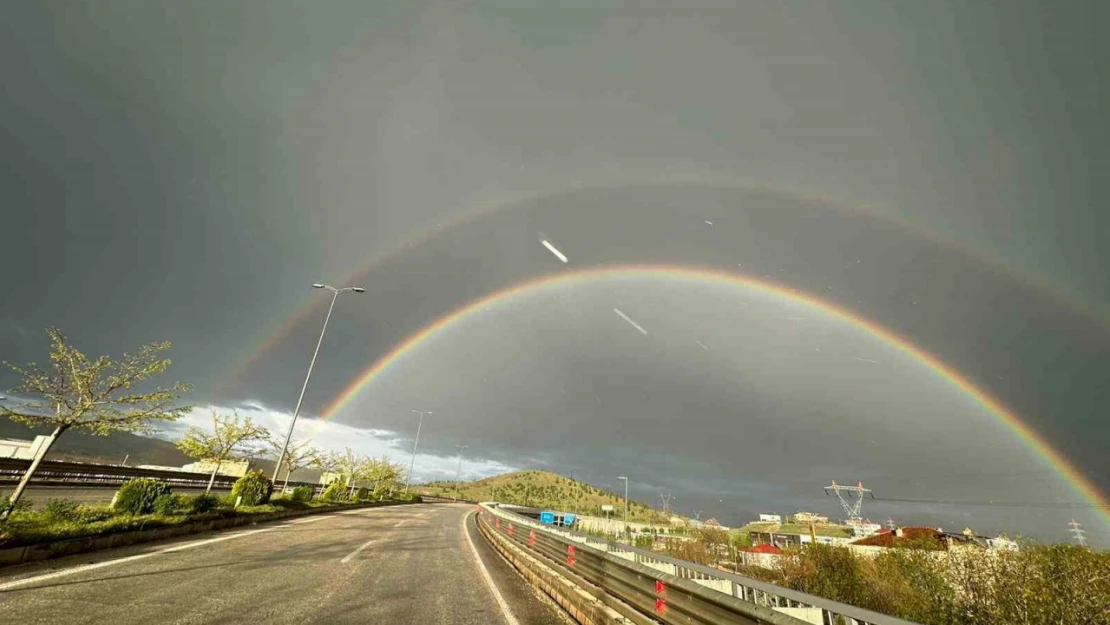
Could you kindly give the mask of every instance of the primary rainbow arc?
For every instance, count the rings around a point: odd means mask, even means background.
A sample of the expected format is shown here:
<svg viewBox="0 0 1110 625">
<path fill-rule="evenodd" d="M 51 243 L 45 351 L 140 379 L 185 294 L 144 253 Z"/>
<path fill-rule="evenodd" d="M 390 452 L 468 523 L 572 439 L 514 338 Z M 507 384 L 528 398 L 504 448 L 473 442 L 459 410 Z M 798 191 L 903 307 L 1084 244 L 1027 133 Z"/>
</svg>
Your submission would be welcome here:
<svg viewBox="0 0 1110 625">
<path fill-rule="evenodd" d="M 809 294 L 746 275 L 725 272 L 712 268 L 668 265 L 623 265 L 568 271 L 537 277 L 486 295 L 441 318 L 405 339 L 366 369 L 338 394 L 323 410 L 321 422 L 332 419 L 379 375 L 416 348 L 450 326 L 460 322 L 473 313 L 518 294 L 554 285 L 620 275 L 646 275 L 655 277 L 688 279 L 752 288 L 807 306 L 844 321 L 908 355 L 970 398 L 983 409 L 1008 427 L 1082 495 L 1105 522 L 1110 526 L 1110 502 L 1094 483 L 1038 433 L 998 400 L 931 353 L 888 329 L 838 306 Z"/>
</svg>

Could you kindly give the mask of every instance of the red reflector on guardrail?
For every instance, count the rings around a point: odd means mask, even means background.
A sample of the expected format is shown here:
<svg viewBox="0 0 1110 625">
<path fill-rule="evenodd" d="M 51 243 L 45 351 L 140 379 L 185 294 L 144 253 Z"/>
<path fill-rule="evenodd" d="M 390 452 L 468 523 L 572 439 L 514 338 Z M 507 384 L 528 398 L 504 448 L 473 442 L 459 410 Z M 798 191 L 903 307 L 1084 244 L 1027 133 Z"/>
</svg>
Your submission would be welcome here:
<svg viewBox="0 0 1110 625">
<path fill-rule="evenodd" d="M 566 560 L 568 566 L 573 567 L 576 562 L 576 548 L 572 545 L 568 545 L 567 551 L 568 553 Z"/>
<path fill-rule="evenodd" d="M 495 521 L 495 525 L 499 530 L 501 526 L 501 520 L 500 518 L 496 518 Z"/>
<path fill-rule="evenodd" d="M 514 526 L 511 522 L 508 527 L 508 533 L 511 537 L 513 535 L 514 531 Z"/>
<path fill-rule="evenodd" d="M 656 580 L 655 587 L 656 596 L 655 609 L 656 613 L 660 615 L 666 615 L 667 611 L 666 596 L 667 592 L 667 588 L 665 584 L 662 580 Z"/>
<path fill-rule="evenodd" d="M 530 547 L 534 548 L 535 547 L 536 537 L 536 533 L 533 529 L 530 533 L 528 542 Z"/>
</svg>

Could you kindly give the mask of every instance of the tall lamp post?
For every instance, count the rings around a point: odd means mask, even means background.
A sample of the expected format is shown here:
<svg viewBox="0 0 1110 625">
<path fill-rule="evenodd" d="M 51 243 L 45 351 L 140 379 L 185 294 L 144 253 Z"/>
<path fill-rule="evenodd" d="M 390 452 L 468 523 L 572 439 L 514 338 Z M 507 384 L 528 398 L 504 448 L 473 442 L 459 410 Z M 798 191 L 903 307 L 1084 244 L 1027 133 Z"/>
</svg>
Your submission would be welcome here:
<svg viewBox="0 0 1110 625">
<path fill-rule="evenodd" d="M 293 416 L 273 473 L 272 481 L 276 483 L 281 465 L 285 458 L 287 451 L 303 401 L 322 342 L 331 315 L 337 298 L 340 293 L 350 291 L 357 293 L 365 293 L 364 287 L 352 287 L 336 288 L 328 285 L 316 283 L 313 288 L 330 290 L 333 295 L 312 359 L 294 411 Z"/>
<path fill-rule="evenodd" d="M 411 411 L 418 413 L 420 416 L 418 423 L 418 427 L 414 441 L 414 445 L 410 462 L 410 470 L 407 477 L 405 491 L 406 495 L 409 491 L 418 443 L 421 429 L 423 416 L 426 414 L 433 414 L 433 411 L 422 411 L 414 409 Z"/>
<path fill-rule="evenodd" d="M 461 465 L 463 456 L 463 452 L 469 447 L 466 445 L 455 445 L 459 450 L 459 456 L 457 473 L 456 482 L 456 499 L 460 498 L 459 492 L 459 488 L 461 479 Z"/>
<path fill-rule="evenodd" d="M 619 476 L 618 479 L 625 481 L 625 497 L 624 495 L 625 503 L 624 520 L 627 526 L 628 521 L 629 511 L 629 478 L 625 476 Z"/>
</svg>

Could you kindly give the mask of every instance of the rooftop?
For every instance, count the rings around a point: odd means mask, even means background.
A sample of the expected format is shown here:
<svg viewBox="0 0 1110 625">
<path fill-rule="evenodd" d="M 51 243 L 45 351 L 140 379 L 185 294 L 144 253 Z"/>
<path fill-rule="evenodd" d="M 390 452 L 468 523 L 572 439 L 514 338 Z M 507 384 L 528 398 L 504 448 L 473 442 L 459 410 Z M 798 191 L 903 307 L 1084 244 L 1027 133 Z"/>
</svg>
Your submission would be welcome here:
<svg viewBox="0 0 1110 625">
<path fill-rule="evenodd" d="M 739 531 L 744 532 L 772 533 L 790 535 L 809 535 L 811 526 L 804 524 L 765 522 L 754 522 L 739 528 Z M 852 528 L 845 526 L 826 524 L 819 524 L 814 526 L 814 533 L 819 536 L 839 538 L 852 538 L 854 534 Z"/>
</svg>

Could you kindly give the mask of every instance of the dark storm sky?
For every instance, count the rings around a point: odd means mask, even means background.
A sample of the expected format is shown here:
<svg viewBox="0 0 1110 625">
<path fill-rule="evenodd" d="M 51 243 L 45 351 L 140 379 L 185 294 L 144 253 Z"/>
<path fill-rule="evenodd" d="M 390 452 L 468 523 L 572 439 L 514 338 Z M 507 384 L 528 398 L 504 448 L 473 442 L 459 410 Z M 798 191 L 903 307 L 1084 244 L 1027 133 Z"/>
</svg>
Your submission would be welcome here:
<svg viewBox="0 0 1110 625">
<path fill-rule="evenodd" d="M 306 285 L 356 275 L 369 294 L 341 299 L 305 405 L 310 418 L 394 344 L 469 301 L 535 276 L 629 263 L 695 265 L 743 274 L 804 291 L 890 329 L 936 355 L 1007 405 L 1104 489 L 1110 488 L 1110 383 L 1110 209 L 1096 178 L 1110 162 L 1110 88 L 1100 27 L 1110 15 L 1104 3 L 940 2 L 244 2 L 13 3 L 0 17 L 0 187 L 2 203 L 0 357 L 17 363 L 44 357 L 43 326 L 58 325 L 90 352 L 118 352 L 149 340 L 173 340 L 174 374 L 197 385 L 193 401 L 222 407 L 254 402 L 273 416 L 291 410 L 322 318 L 319 307 L 263 353 L 256 349 L 281 322 L 323 296 Z M 604 277 L 517 296 L 457 324 L 402 359 L 337 416 L 347 426 L 372 429 L 400 458 L 410 444 L 412 407 L 440 413 L 425 426 L 425 476 L 447 468 L 455 444 L 469 444 L 475 473 L 520 466 L 547 467 L 617 488 L 616 474 L 636 475 L 635 495 L 645 500 L 672 489 L 679 505 L 738 522 L 759 511 L 810 508 L 837 513 L 819 486 L 862 479 L 886 497 L 970 501 L 1082 502 L 1081 496 L 975 403 L 904 354 L 829 316 L 764 293 L 661 275 Z M 1019 531 L 1059 540 L 1073 515 L 1105 542 L 1107 528 L 1090 509 L 876 504 L 875 517 Z M 413 238 L 514 196 L 574 186 L 578 191 L 542 194 L 419 240 Z M 538 243 L 543 235 L 571 258 L 565 266 Z M 649 330 L 644 336 L 611 312 L 615 306 Z"/>
</svg>

